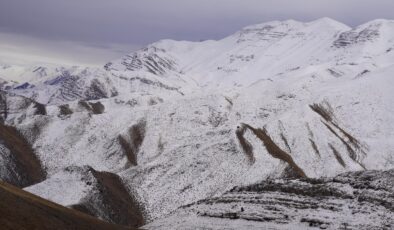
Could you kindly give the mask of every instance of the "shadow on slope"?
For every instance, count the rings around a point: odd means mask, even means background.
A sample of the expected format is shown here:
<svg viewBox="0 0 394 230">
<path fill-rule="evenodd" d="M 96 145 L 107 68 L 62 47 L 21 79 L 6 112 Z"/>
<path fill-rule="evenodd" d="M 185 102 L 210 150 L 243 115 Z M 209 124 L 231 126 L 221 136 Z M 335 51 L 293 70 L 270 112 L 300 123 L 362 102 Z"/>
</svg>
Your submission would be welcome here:
<svg viewBox="0 0 394 230">
<path fill-rule="evenodd" d="M 31 185 L 39 182 L 45 179 L 46 176 L 44 171 L 42 168 L 41 163 L 35 154 L 31 146 L 25 138 L 21 134 L 16 128 L 10 126 L 4 125 L 0 123 L 0 159 L 2 159 L 0 165 L 2 168 L 0 171 L 1 172 L 0 179 L 19 187 L 23 187 Z"/>
<path fill-rule="evenodd" d="M 112 223 L 120 224 L 134 227 L 138 227 L 143 225 L 145 221 L 143 216 L 142 209 L 134 197 L 131 196 L 124 186 L 120 178 L 115 174 L 107 172 L 99 172 L 92 169 L 91 170 L 97 181 L 98 194 L 90 194 L 82 200 L 81 204 L 73 205 L 72 208 L 82 211 L 105 220 Z M 97 201 L 98 196 L 101 201 L 101 203 Z M 104 209 L 105 213 L 102 212 Z"/>
<path fill-rule="evenodd" d="M 78 211 L 67 208 L 41 198 L 3 182 L 0 182 L 0 225 L 2 229 L 12 230 L 27 229 L 39 229 L 43 230 L 48 229 L 79 229 L 83 230 L 94 229 L 130 229 L 125 227 L 107 223 L 85 214 Z"/>
</svg>

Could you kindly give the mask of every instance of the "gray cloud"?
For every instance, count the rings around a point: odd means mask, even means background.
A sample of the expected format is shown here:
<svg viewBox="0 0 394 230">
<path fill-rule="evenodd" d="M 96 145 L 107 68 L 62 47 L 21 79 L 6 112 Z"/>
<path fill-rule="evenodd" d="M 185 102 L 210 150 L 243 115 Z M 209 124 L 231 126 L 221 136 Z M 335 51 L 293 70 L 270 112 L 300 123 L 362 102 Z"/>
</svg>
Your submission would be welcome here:
<svg viewBox="0 0 394 230">
<path fill-rule="evenodd" d="M 119 58 L 133 50 L 140 48 L 140 44 L 136 46 L 128 44 L 91 44 L 80 42 L 57 40 L 50 40 L 28 36 L 0 32 L 0 64 L 31 65 L 37 65 L 45 63 L 50 64 L 78 65 L 93 66 L 101 66 L 110 60 Z"/>
<path fill-rule="evenodd" d="M 45 40 L 72 41 L 106 49 L 107 44 L 120 44 L 137 47 L 162 39 L 168 38 L 180 40 L 218 39 L 230 34 L 247 25 L 273 20 L 295 19 L 302 21 L 308 21 L 323 17 L 330 17 L 349 25 L 354 26 L 376 18 L 382 18 L 393 19 L 394 1 L 390 0 L 197 0 L 66 0 L 0 0 L 0 32 L 34 37 Z"/>
</svg>

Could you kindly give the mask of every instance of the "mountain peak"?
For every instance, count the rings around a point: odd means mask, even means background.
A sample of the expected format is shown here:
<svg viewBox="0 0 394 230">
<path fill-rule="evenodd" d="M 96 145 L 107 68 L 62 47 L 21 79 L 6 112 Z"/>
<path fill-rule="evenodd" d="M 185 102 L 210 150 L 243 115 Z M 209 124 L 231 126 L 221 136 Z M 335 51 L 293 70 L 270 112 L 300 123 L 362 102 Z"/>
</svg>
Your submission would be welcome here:
<svg viewBox="0 0 394 230">
<path fill-rule="evenodd" d="M 352 28 L 340 22 L 333 19 L 327 17 L 323 17 L 312 21 L 307 22 L 303 22 L 292 19 L 281 21 L 271 21 L 263 23 L 248 26 L 244 27 L 241 31 L 252 31 L 269 30 L 282 31 L 297 30 L 307 28 L 313 28 L 317 27 L 316 29 L 321 28 L 319 27 L 325 28 L 329 28 L 340 31 L 344 31 L 351 30 Z"/>
<path fill-rule="evenodd" d="M 334 27 L 340 29 L 346 30 L 350 30 L 352 28 L 345 24 L 328 17 L 323 17 L 307 23 L 306 24 L 312 25 L 316 25 L 329 26 Z"/>
<path fill-rule="evenodd" d="M 394 24 L 394 20 L 386 19 L 382 19 L 383 18 L 379 19 L 375 19 L 365 23 L 362 25 L 371 24 L 378 24 L 382 25 L 383 24 Z"/>
<path fill-rule="evenodd" d="M 380 19 L 376 19 L 367 22 L 356 27 L 355 30 L 361 30 L 359 31 L 369 28 L 367 29 L 371 29 L 380 30 L 384 28 L 393 28 L 394 30 L 394 20 Z"/>
<path fill-rule="evenodd" d="M 277 21 L 279 20 L 265 22 L 247 26 L 242 29 L 243 30 L 249 30 L 265 28 L 269 27 L 273 27 L 284 26 L 289 27 L 302 26 L 303 23 L 302 22 L 291 19 L 288 20 L 281 21 Z"/>
</svg>

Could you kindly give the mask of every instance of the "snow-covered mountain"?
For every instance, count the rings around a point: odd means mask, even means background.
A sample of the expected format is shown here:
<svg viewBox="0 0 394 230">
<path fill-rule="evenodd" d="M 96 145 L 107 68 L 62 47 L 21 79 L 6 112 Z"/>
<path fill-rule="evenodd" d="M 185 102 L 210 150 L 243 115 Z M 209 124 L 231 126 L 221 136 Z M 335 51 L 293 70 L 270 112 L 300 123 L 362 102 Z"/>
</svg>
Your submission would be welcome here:
<svg viewBox="0 0 394 230">
<path fill-rule="evenodd" d="M 165 219 L 183 212 L 195 219 L 204 218 L 198 226 L 208 221 L 197 212 L 193 213 L 183 207 L 196 202 L 223 197 L 235 187 L 242 188 L 268 180 L 303 178 L 313 184 L 314 178 L 333 177 L 340 173 L 361 170 L 388 170 L 394 168 L 394 45 L 394 20 L 377 20 L 352 28 L 330 19 L 324 18 L 312 22 L 278 21 L 249 26 L 221 40 L 197 42 L 163 40 L 97 68 L 46 66 L 32 67 L 0 66 L 0 102 L 1 128 L 13 135 L 0 135 L 0 178 L 48 199 L 83 211 L 105 220 L 123 224 L 142 223 L 170 228 Z M 378 220 L 393 225 L 393 210 L 377 203 L 375 208 L 387 212 Z M 287 228 L 292 221 L 305 228 L 310 222 L 298 223 L 306 212 L 284 223 L 278 222 L 270 223 L 279 228 Z M 23 149 L 15 149 L 13 143 L 24 143 L 30 158 L 24 158 Z M 209 219 L 218 229 L 229 223 Z M 123 209 L 113 208 L 120 202 L 127 204 Z M 121 202 L 115 196 L 129 193 Z M 24 179 L 30 171 L 35 172 L 34 177 Z M 366 188 L 357 188 L 357 192 L 370 191 Z M 339 210 L 336 215 L 351 215 Z M 26 168 L 29 162 L 35 162 L 33 167 Z M 116 185 L 110 190 L 112 179 Z M 260 223 L 265 219 L 251 219 Z"/>
</svg>

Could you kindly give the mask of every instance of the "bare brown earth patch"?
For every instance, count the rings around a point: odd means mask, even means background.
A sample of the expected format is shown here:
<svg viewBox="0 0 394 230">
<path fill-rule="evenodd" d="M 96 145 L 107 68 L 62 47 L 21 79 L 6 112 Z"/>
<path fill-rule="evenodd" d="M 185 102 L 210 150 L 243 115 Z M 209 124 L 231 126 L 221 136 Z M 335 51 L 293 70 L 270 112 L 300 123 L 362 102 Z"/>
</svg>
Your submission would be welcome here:
<svg viewBox="0 0 394 230">
<path fill-rule="evenodd" d="M 346 166 L 346 164 L 341 156 L 341 155 L 337 149 L 331 144 L 328 144 L 334 155 L 339 164 L 343 165 L 341 166 L 345 168 Z"/>
<path fill-rule="evenodd" d="M 367 168 L 362 164 L 361 159 L 367 154 L 365 150 L 367 147 L 361 144 L 359 140 L 358 140 L 348 132 L 339 126 L 336 120 L 335 121 L 334 111 L 328 102 L 322 102 L 324 103 L 310 105 L 310 108 L 315 112 L 321 116 L 325 120 L 321 120 L 322 122 L 332 134 L 340 140 L 346 148 L 349 156 L 352 160 L 358 164 L 364 169 Z M 333 153 L 337 156 L 338 154 Z M 342 162 L 343 160 L 341 156 Z M 344 165 L 341 163 L 340 161 L 341 165 Z"/>
<path fill-rule="evenodd" d="M 105 109 L 104 105 L 100 102 L 96 102 L 94 103 L 90 103 L 90 106 L 91 104 L 93 114 L 100 114 L 104 113 Z"/>
<path fill-rule="evenodd" d="M 326 102 L 324 104 L 320 104 L 314 103 L 316 104 L 309 105 L 312 110 L 317 113 L 325 120 L 329 122 L 333 120 L 334 118 L 333 110 L 330 105 Z"/>
<path fill-rule="evenodd" d="M 60 105 L 59 108 L 59 116 L 67 116 L 73 114 L 73 112 L 70 108 L 68 104 L 63 104 L 65 105 Z"/>
<path fill-rule="evenodd" d="M 331 126 L 326 123 L 323 122 L 326 127 L 341 141 L 346 148 L 349 156 L 353 161 L 357 163 L 364 169 L 366 169 L 364 165 L 360 162 L 359 161 L 359 156 L 355 149 L 352 148 L 349 143 L 342 138 Z M 360 152 L 364 154 L 366 153 L 362 152 Z"/>
<path fill-rule="evenodd" d="M 238 140 L 241 147 L 243 151 L 247 157 L 251 165 L 252 164 L 255 162 L 255 159 L 253 151 L 253 147 L 249 141 L 244 137 L 244 134 L 246 129 L 243 127 L 237 127 L 236 134 Z"/>
<path fill-rule="evenodd" d="M 35 101 L 34 107 L 36 110 L 34 114 L 35 115 L 47 115 L 46 106 L 43 104 L 36 102 Z"/>
<path fill-rule="evenodd" d="M 127 157 L 130 165 L 128 166 L 133 166 L 137 165 L 137 155 L 145 137 L 146 127 L 146 121 L 144 120 L 140 120 L 137 124 L 133 125 L 128 131 L 126 135 L 123 136 L 121 135 L 118 136 L 118 140 L 121 146 L 124 153 Z"/>
<path fill-rule="evenodd" d="M 316 144 L 312 138 L 309 138 L 309 140 L 314 151 L 316 155 L 320 158 L 321 158 L 321 155 L 319 150 Z"/>
<path fill-rule="evenodd" d="M 86 110 L 94 114 L 100 114 L 104 113 L 105 109 L 105 106 L 100 102 L 99 101 L 94 103 L 93 102 L 89 102 L 82 100 L 78 102 L 78 105 L 85 109 Z"/>
<path fill-rule="evenodd" d="M 268 153 L 273 157 L 281 160 L 287 163 L 291 168 L 294 172 L 296 174 L 293 176 L 303 177 L 307 177 L 303 170 L 295 163 L 292 157 L 278 146 L 272 139 L 265 128 L 261 129 L 257 129 L 247 124 L 242 124 L 243 127 L 247 128 L 253 132 L 255 136 L 261 140 L 265 147 Z"/>
</svg>

